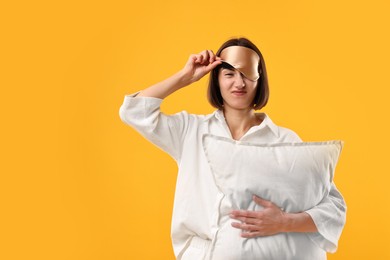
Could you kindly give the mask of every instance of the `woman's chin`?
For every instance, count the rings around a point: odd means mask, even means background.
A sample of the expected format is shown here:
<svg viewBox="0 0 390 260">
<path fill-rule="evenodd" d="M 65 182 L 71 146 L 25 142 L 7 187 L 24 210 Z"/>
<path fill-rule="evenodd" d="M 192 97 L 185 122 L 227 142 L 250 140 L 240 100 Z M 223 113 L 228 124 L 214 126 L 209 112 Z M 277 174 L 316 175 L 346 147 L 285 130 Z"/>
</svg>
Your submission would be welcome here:
<svg viewBox="0 0 390 260">
<path fill-rule="evenodd" d="M 239 111 L 245 110 L 249 110 L 253 108 L 250 105 L 246 104 L 236 104 L 232 103 L 234 104 L 225 105 L 225 109 L 236 110 L 241 110 Z"/>
</svg>

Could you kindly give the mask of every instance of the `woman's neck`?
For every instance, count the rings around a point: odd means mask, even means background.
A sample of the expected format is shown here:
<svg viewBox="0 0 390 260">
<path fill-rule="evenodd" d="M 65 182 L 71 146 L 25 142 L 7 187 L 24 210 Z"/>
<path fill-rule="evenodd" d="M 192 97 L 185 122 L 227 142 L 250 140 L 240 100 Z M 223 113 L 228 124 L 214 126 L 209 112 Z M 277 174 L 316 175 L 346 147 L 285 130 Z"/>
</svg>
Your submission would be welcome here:
<svg viewBox="0 0 390 260">
<path fill-rule="evenodd" d="M 242 135 L 243 137 L 247 131 L 253 126 L 258 125 L 260 124 L 262 120 L 258 117 L 256 116 L 255 111 L 251 108 L 241 110 L 233 109 L 229 109 L 225 108 L 223 111 L 224 113 L 225 119 L 230 131 L 233 138 L 233 139 L 237 140 L 241 139 Z"/>
</svg>

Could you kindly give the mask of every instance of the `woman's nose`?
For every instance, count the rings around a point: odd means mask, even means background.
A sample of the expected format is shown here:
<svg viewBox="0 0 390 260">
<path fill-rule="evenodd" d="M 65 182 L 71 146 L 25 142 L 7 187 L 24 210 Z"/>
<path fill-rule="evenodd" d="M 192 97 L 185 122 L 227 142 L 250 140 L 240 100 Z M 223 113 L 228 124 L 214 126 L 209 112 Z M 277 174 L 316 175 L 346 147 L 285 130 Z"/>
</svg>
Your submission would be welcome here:
<svg viewBox="0 0 390 260">
<path fill-rule="evenodd" d="M 245 84 L 244 77 L 241 73 L 238 73 L 237 77 L 236 75 L 236 87 L 241 88 L 245 87 Z"/>
</svg>

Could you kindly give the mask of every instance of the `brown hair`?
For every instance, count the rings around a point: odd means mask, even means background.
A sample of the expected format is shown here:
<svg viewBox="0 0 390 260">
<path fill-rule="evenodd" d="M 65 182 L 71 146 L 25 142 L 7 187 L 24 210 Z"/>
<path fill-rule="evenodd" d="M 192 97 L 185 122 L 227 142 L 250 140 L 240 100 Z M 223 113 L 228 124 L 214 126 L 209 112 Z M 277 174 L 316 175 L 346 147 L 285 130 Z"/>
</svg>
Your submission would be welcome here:
<svg viewBox="0 0 390 260">
<path fill-rule="evenodd" d="M 260 109 L 266 105 L 268 101 L 269 96 L 269 92 L 268 79 L 264 60 L 262 55 L 260 51 L 251 41 L 246 38 L 235 38 L 227 41 L 223 44 L 216 53 L 217 56 L 220 56 L 222 50 L 228 47 L 233 46 L 241 46 L 249 48 L 255 51 L 260 57 L 260 61 L 258 66 L 258 70 L 260 77 L 257 82 L 257 88 L 256 93 L 254 99 L 252 103 L 254 109 L 256 110 Z M 223 63 L 211 71 L 209 80 L 208 91 L 208 99 L 211 105 L 219 109 L 223 109 L 223 99 L 221 95 L 218 79 L 218 73 L 221 68 L 232 68 L 227 64 Z"/>
</svg>

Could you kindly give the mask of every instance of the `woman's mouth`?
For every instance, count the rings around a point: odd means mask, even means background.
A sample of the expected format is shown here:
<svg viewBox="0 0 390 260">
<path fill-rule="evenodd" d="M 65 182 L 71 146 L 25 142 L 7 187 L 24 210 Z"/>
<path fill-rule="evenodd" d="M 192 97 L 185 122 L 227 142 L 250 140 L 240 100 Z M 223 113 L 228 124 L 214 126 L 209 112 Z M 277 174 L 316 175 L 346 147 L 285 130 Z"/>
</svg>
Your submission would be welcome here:
<svg viewBox="0 0 390 260">
<path fill-rule="evenodd" d="M 246 94 L 246 91 L 242 90 L 238 90 L 236 91 L 232 91 L 232 94 L 236 96 L 242 96 Z"/>
</svg>

